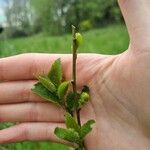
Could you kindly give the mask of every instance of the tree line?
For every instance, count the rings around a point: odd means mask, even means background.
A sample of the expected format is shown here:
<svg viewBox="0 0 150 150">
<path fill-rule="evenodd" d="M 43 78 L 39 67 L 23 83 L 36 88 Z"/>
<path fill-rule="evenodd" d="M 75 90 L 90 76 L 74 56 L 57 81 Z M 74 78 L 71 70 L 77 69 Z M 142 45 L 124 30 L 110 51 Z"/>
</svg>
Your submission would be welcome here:
<svg viewBox="0 0 150 150">
<path fill-rule="evenodd" d="M 5 0 L 5 9 L 4 7 L 6 19 L 7 35 L 9 37 L 27 36 L 41 32 L 51 35 L 58 35 L 66 33 L 70 31 L 70 27 L 72 24 L 81 30 L 84 31 L 106 25 L 111 23 L 118 22 L 122 22 L 122 17 L 119 9 L 116 0 L 108 0 L 110 1 L 102 0 Z"/>
</svg>

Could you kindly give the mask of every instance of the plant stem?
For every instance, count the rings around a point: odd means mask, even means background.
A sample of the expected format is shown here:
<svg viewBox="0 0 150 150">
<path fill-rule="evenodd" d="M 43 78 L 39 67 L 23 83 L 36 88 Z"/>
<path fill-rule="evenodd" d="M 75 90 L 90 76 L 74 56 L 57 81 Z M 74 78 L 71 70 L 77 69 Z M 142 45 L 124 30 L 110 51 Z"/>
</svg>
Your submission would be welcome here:
<svg viewBox="0 0 150 150">
<path fill-rule="evenodd" d="M 76 77 L 76 67 L 77 53 L 77 46 L 78 48 L 76 41 L 76 30 L 75 26 L 72 25 L 72 50 L 73 54 L 72 61 L 73 62 L 72 65 L 72 80 L 73 92 L 76 93 L 77 93 Z M 76 115 L 77 121 L 79 126 L 81 126 L 80 113 L 80 109 L 76 109 Z M 81 150 L 85 150 L 84 142 L 83 142 L 81 147 L 80 145 L 80 148 Z"/>
<path fill-rule="evenodd" d="M 73 56 L 72 60 L 73 58 L 72 62 L 73 60 L 72 73 L 72 77 L 73 81 L 72 82 L 73 88 L 73 92 L 76 93 L 77 93 L 76 82 L 76 66 L 77 54 L 77 50 L 76 35 L 76 30 L 75 26 L 72 25 L 72 48 Z M 81 126 L 80 115 L 80 111 L 76 110 L 76 115 L 78 124 Z"/>
<path fill-rule="evenodd" d="M 72 24 L 72 48 L 73 56 L 72 60 L 73 58 L 72 63 L 73 61 L 72 66 L 73 64 L 72 69 L 72 77 L 73 81 L 72 82 L 73 88 L 73 92 L 77 92 L 76 85 L 76 65 L 77 53 L 76 38 L 75 33 L 76 35 L 76 29 Z"/>
</svg>

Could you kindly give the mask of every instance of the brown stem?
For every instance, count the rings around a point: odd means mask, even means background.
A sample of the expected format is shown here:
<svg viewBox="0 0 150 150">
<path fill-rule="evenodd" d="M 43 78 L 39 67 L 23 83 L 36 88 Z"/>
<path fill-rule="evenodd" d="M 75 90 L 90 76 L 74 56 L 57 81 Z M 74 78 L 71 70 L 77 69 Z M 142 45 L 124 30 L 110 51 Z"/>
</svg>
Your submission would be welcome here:
<svg viewBox="0 0 150 150">
<path fill-rule="evenodd" d="M 73 59 L 72 57 L 73 61 L 72 59 L 73 63 L 72 66 L 73 64 L 72 69 L 72 77 L 73 81 L 72 82 L 73 88 L 73 92 L 76 93 L 77 93 L 76 82 L 76 66 L 77 54 L 77 50 L 76 35 L 76 29 L 72 24 L 72 39 L 73 37 L 72 42 L 73 42 L 72 45 Z M 78 110 L 76 110 L 76 115 L 78 124 L 81 126 L 80 118 L 80 114 Z"/>
<path fill-rule="evenodd" d="M 77 93 L 76 78 L 76 66 L 77 54 L 77 50 L 76 35 L 76 29 L 72 24 L 72 39 L 73 37 L 72 42 L 72 50 L 73 54 L 72 61 L 73 62 L 72 65 L 72 80 L 73 92 L 76 93 Z M 76 115 L 77 121 L 79 125 L 80 126 L 81 126 L 80 113 L 80 109 L 76 109 Z M 84 142 L 83 141 L 82 146 L 79 147 L 84 150 L 85 150 Z"/>
<path fill-rule="evenodd" d="M 72 39 L 73 37 L 72 42 L 73 42 L 72 45 L 73 59 L 72 57 L 73 61 L 72 59 L 73 64 L 71 65 L 73 65 L 72 68 L 73 69 L 72 72 L 72 77 L 73 81 L 72 82 L 73 88 L 73 92 L 76 92 L 77 91 L 76 86 L 76 66 L 77 52 L 77 48 L 76 44 L 77 46 L 76 41 L 76 35 L 75 37 L 76 32 L 76 28 L 72 25 Z"/>
</svg>

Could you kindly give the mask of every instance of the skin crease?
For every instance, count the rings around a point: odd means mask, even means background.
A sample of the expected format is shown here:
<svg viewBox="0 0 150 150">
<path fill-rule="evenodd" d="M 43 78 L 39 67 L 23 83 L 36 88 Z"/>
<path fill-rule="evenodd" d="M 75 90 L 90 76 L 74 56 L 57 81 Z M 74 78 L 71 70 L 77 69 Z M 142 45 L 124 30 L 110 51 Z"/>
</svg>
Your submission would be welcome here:
<svg viewBox="0 0 150 150">
<path fill-rule="evenodd" d="M 86 150 L 150 150 L 150 91 L 150 71 L 148 70 L 150 67 L 150 45 L 149 41 L 150 37 L 150 27 L 149 12 L 150 4 L 149 0 L 123 0 L 119 0 L 119 3 L 124 16 L 130 37 L 130 44 L 128 50 L 121 54 L 113 56 L 94 54 L 82 54 L 78 55 L 77 64 L 77 85 L 79 90 L 85 84 L 89 86 L 91 91 L 91 96 L 89 104 L 86 105 L 81 112 L 81 117 L 82 123 L 86 122 L 89 119 L 95 119 L 96 123 L 94 126 L 93 131 L 86 137 L 85 142 Z M 23 122 L 13 127 L 6 129 L 0 131 L 0 144 L 29 140 L 50 140 L 60 142 L 53 134 L 54 128 L 57 126 L 64 126 L 63 111 L 55 106 L 55 105 L 44 102 L 37 96 L 32 93 L 30 89 L 36 81 L 34 79 L 34 74 L 37 74 L 47 72 L 51 63 L 57 58 L 61 57 L 63 67 L 64 79 L 71 79 L 71 55 L 41 54 L 23 54 L 21 55 L 0 59 L 0 79 L 2 82 L 0 85 L 0 121 L 3 122 L 7 121 L 18 122 Z"/>
</svg>

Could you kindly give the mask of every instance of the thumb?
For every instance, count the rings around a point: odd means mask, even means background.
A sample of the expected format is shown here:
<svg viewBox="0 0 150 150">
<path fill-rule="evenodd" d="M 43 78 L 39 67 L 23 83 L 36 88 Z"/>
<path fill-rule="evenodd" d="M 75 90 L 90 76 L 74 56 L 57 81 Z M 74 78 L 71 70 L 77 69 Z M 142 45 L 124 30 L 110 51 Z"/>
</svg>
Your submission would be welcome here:
<svg viewBox="0 0 150 150">
<path fill-rule="evenodd" d="M 129 33 L 131 45 L 133 47 L 132 49 L 140 50 L 144 50 L 150 47 L 149 41 L 150 37 L 150 0 L 118 0 L 119 2 L 120 7 L 124 17 Z"/>
</svg>

